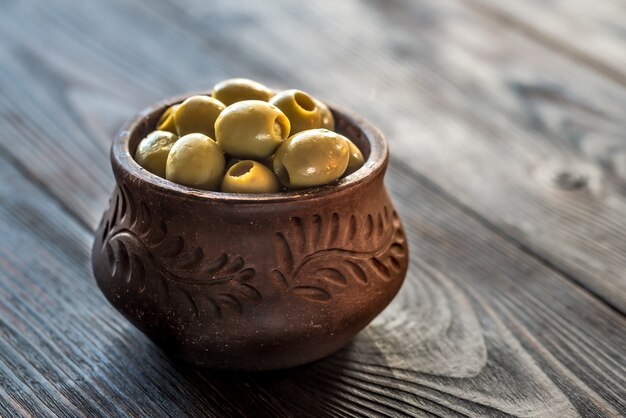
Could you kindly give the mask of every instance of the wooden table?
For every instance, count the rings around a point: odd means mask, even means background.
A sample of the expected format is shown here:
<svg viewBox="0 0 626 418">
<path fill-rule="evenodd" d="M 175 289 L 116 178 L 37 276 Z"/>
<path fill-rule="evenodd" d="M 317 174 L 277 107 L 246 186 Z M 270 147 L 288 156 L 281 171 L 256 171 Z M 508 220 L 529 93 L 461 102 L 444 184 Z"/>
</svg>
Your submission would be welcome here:
<svg viewBox="0 0 626 418">
<path fill-rule="evenodd" d="M 620 0 L 499 1 L 495 0 L 240 1 L 164 0 L 1 0 L 0 13 L 0 416 L 364 416 L 624 416 L 626 409 L 626 5 Z M 210 87 L 215 81 L 234 76 L 251 77 L 272 86 L 298 87 L 361 113 L 379 126 L 389 139 L 392 157 L 386 180 L 407 230 L 412 256 L 408 277 L 395 302 L 345 349 L 312 365 L 274 373 L 230 373 L 196 369 L 169 359 L 107 303 L 92 279 L 89 256 L 93 232 L 114 184 L 107 156 L 111 140 L 121 123 L 140 109 L 166 96 Z"/>
</svg>

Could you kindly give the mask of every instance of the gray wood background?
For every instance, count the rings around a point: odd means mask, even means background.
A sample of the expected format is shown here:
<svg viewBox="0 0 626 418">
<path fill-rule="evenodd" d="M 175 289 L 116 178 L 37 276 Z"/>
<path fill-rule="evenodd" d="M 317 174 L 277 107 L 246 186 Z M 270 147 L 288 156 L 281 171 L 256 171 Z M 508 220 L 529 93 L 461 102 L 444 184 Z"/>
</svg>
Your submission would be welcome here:
<svg viewBox="0 0 626 418">
<path fill-rule="evenodd" d="M 0 0 L 0 407 L 0 416 L 497 416 L 554 417 L 626 416 L 626 3 L 619 0 L 531 0 L 503 2 L 498 0 L 231 1 L 223 0 Z M 210 87 L 215 81 L 234 76 L 250 77 L 272 86 L 298 87 L 362 114 L 382 129 L 390 141 L 392 160 L 386 180 L 407 230 L 413 256 L 406 283 L 394 303 L 344 350 L 309 366 L 273 373 L 230 373 L 201 370 L 170 360 L 108 305 L 91 276 L 89 254 L 93 232 L 113 185 L 108 156 L 109 142 L 123 121 L 141 108 L 167 96 Z"/>
</svg>

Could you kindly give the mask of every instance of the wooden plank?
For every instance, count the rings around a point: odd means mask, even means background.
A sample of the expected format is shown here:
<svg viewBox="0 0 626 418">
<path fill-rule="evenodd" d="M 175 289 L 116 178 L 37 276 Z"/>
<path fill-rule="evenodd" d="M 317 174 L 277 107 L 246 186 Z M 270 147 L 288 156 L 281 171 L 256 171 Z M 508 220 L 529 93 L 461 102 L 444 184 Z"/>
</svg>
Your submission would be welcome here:
<svg viewBox="0 0 626 418">
<path fill-rule="evenodd" d="M 534 40 L 567 56 L 579 64 L 595 69 L 626 87 L 626 6 L 623 2 L 612 0 L 591 3 L 581 0 L 556 0 L 546 1 L 530 0 L 510 2 L 503 2 L 495 0 L 466 0 L 467 3 L 481 13 L 488 15 L 520 31 Z"/>
<path fill-rule="evenodd" d="M 159 51 L 168 50 L 173 61 L 187 62 L 197 55 L 206 56 L 205 49 L 192 42 L 184 48 L 176 47 L 187 43 L 184 37 L 172 35 L 150 42 L 152 38 L 144 36 L 145 27 L 133 24 L 130 12 L 125 20 L 120 10 L 114 15 L 105 7 L 92 14 L 87 4 L 71 6 L 74 14 L 65 13 L 68 9 L 43 2 L 33 8 L 23 3 L 5 4 L 0 31 L 3 40 L 0 50 L 3 71 L 0 75 L 1 121 L 6 133 L 1 142 L 5 152 L 12 154 L 26 166 L 36 170 L 36 175 L 93 229 L 113 185 L 107 158 L 110 140 L 124 120 L 151 101 L 197 86 L 204 76 L 202 67 L 188 67 L 185 76 L 186 84 L 175 76 L 176 66 L 148 65 Z M 227 75 L 220 71 L 220 61 L 207 56 L 203 63 L 216 74 Z M 42 28 L 29 36 L 21 32 L 31 26 Z M 111 20 L 123 26 L 123 30 L 108 24 Z M 141 45 L 123 40 L 143 39 Z M 94 36 L 84 33 L 86 27 L 90 27 Z M 130 51 L 123 50 L 125 45 L 130 45 Z M 135 60 L 143 62 L 138 67 Z"/>
<path fill-rule="evenodd" d="M 626 364 L 620 354 L 625 343 L 624 318 L 574 286 L 564 278 L 488 229 L 443 197 L 433 184 L 416 180 L 396 162 L 388 180 L 405 225 L 414 256 L 407 281 L 395 303 L 348 347 L 327 359 L 308 366 L 282 372 L 255 374 L 204 371 L 171 361 L 109 306 L 97 289 L 89 271 L 89 246 L 93 237 L 65 213 L 62 208 L 13 169 L 10 162 L 0 158 L 0 232 L 5 239 L 0 242 L 0 372 L 3 380 L 0 402 L 6 413 L 107 416 L 149 415 L 236 416 L 263 414 L 274 416 L 311 415 L 380 416 L 521 416 L 573 416 L 577 413 L 613 416 L 626 412 L 622 390 L 626 382 Z"/>
<path fill-rule="evenodd" d="M 397 157 L 388 179 L 406 226 L 414 254 L 409 279 L 396 303 L 346 350 L 314 365 L 280 373 L 236 375 L 195 370 L 169 361 L 106 304 L 89 278 L 88 257 L 89 234 L 38 190 L 22 181 L 3 160 L 2 231 L 7 240 L 0 244 L 3 266 L 0 279 L 3 356 L 1 374 L 22 392 L 0 391 L 3 406 L 51 414 L 65 407 L 118 415 L 139 414 L 235 414 L 386 415 L 575 415 L 624 415 L 624 318 L 576 287 L 565 278 L 507 238 L 428 179 L 440 180 L 441 170 L 419 177 Z M 80 3 L 62 13 L 43 4 L 36 10 L 12 3 L 16 24 L 0 16 L 0 31 L 10 40 L 3 44 L 3 116 L 10 110 L 24 120 L 11 128 L 11 137 L 26 139 L 22 142 L 3 142 L 7 153 L 42 185 L 88 227 L 96 222 L 100 206 L 85 197 L 105 200 L 110 182 L 105 154 L 107 133 L 126 110 L 165 94 L 179 78 L 182 89 L 200 87 L 199 67 L 211 81 L 213 66 L 224 62 L 231 75 L 238 66 L 215 58 L 238 45 L 242 60 L 263 75 L 269 67 L 285 68 L 286 59 L 269 50 L 287 42 L 252 43 L 252 34 L 266 36 L 257 41 L 277 41 L 268 17 L 252 6 L 241 13 L 221 11 L 239 23 L 240 34 L 216 35 L 206 49 L 207 36 L 194 37 L 176 29 L 180 23 L 195 30 L 195 20 L 180 20 L 176 13 L 167 13 L 174 25 L 141 7 L 112 1 L 105 6 Z M 419 64 L 429 83 L 422 98 L 378 79 L 373 69 L 354 70 L 365 61 L 358 51 L 341 60 L 347 38 L 330 19 L 327 33 L 343 47 L 328 57 L 301 44 L 306 56 L 287 46 L 284 52 L 301 58 L 302 71 L 281 81 L 314 89 L 314 59 L 329 68 L 330 57 L 349 72 L 320 79 L 320 91 L 364 112 L 376 103 L 387 113 L 369 115 L 388 130 L 396 119 L 415 132 L 415 123 L 435 119 L 431 134 L 448 132 L 439 125 L 444 117 L 460 117 L 460 126 L 482 134 L 516 118 L 492 105 L 497 122 L 479 119 L 482 131 L 462 117 L 467 98 Z M 167 44 L 195 65 L 174 68 L 151 61 L 149 52 Z M 398 110 L 400 104 L 435 108 L 414 121 Z M 17 26 L 26 15 L 46 34 L 30 34 Z M 589 91 L 597 87 L 603 104 L 612 102 L 601 81 L 592 78 Z M 378 96 L 361 102 L 357 85 L 369 85 Z M 396 74 L 388 64 L 378 69 L 393 73 L 401 84 L 409 70 L 401 66 Z M 337 11 L 337 21 L 347 23 L 352 3 Z M 409 136 L 393 129 L 395 147 L 407 143 Z M 398 97 L 398 105 L 379 95 L 383 86 Z M 303 35 L 313 34 L 313 24 L 322 25 L 319 15 L 303 28 Z M 407 146 L 407 154 L 421 165 L 426 157 Z M 364 33 L 366 44 L 372 41 L 382 54 L 386 48 L 374 42 L 381 36 Z M 192 58 L 174 48 L 180 41 L 195 54 Z M 434 93 L 439 88 L 448 101 L 437 104 Z M 477 164 L 460 158 L 447 142 L 456 163 Z M 293 8 L 280 12 L 295 18 L 301 10 Z M 260 16 L 263 33 L 248 13 Z M 147 30 L 165 25 L 175 33 Z M 423 137 L 416 143 L 431 153 Z M 537 142 L 542 138 L 524 133 L 523 137 Z M 462 145 L 466 138 L 458 134 L 452 138 Z M 431 156 L 442 158 L 435 143 Z M 44 124 L 34 135 L 27 129 Z M 348 77 L 363 74 L 350 85 Z M 153 35 L 144 47 L 145 32 Z M 70 103 L 53 113 L 58 103 Z M 141 43 L 128 42 L 143 34 Z M 225 19 L 221 31 L 234 21 Z M 127 93 L 111 92 L 113 85 Z M 373 24 L 374 13 L 363 22 Z M 136 52 L 140 58 L 124 62 Z M 220 14 L 211 23 L 219 26 Z"/>
<path fill-rule="evenodd" d="M 501 23 L 483 17 L 458 2 L 342 2 L 341 6 L 323 2 L 302 5 L 283 0 L 273 9 L 251 1 L 234 7 L 230 2 L 204 3 L 193 0 L 171 3 L 165 0 L 147 5 L 141 2 L 83 3 L 57 9 L 42 1 L 35 10 L 21 2 L 13 2 L 1 20 L 3 73 L 0 112 L 8 131 L 1 144 L 93 228 L 111 186 L 105 148 L 117 125 L 134 110 L 171 93 L 201 88 L 226 75 L 254 76 L 272 85 L 301 86 L 323 97 L 328 97 L 369 117 L 387 133 L 394 153 L 446 190 L 489 226 L 624 312 L 626 304 L 626 227 L 622 221 L 626 208 L 626 150 L 623 139 L 625 91 L 607 79 L 525 39 Z M 297 31 L 287 24 L 276 25 L 275 21 L 297 22 Z M 162 62 L 159 51 L 168 51 L 168 62 Z M 47 111 L 57 106 L 64 110 L 57 115 Z M 42 30 L 30 31 L 26 19 Z M 87 25 L 91 31 L 77 36 Z"/>
<path fill-rule="evenodd" d="M 145 36 L 164 22 L 146 17 L 144 9 L 122 2 L 110 8 L 98 3 L 65 4 L 62 8 L 45 1 L 28 4 L 15 2 L 5 5 L 1 16 L 0 75 L 0 122 L 7 132 L 0 141 L 0 150 L 11 155 L 54 193 L 93 230 L 113 185 L 108 159 L 110 141 L 124 121 L 142 108 L 163 98 L 194 89 L 209 88 L 217 80 L 229 77 L 236 67 L 239 74 L 253 76 L 252 71 L 271 81 L 273 76 L 258 69 L 243 70 L 227 47 L 219 53 L 219 43 L 195 39 L 170 24 L 166 25 L 167 31 L 157 33 L 157 37 Z M 195 63 L 185 67 L 181 77 L 179 65 L 166 64 L 158 57 L 164 50 L 173 63 Z M 24 31 L 28 27 L 38 27 L 38 31 Z"/>
</svg>

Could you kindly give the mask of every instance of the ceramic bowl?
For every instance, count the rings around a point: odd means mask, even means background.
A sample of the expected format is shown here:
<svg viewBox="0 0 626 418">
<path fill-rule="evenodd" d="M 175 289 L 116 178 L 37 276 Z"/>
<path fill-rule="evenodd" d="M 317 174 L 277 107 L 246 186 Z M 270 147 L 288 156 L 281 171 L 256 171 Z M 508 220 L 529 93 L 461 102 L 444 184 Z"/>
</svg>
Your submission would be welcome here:
<svg viewBox="0 0 626 418">
<path fill-rule="evenodd" d="M 386 307 L 399 290 L 407 271 L 408 249 L 403 228 L 383 182 L 388 160 L 388 146 L 382 134 L 364 119 L 332 106 L 337 131 L 352 139 L 366 157 L 365 165 L 353 174 L 327 186 L 285 193 L 257 195 L 231 194 L 198 190 L 173 183 L 152 174 L 138 165 L 132 156 L 140 140 L 155 127 L 158 118 L 168 106 L 183 100 L 186 95 L 163 102 L 144 111 L 123 127 L 113 142 L 110 155 L 116 186 L 98 229 L 92 252 L 93 271 L 98 285 L 108 300 L 132 323 L 168 352 L 196 365 L 222 369 L 261 370 L 291 367 L 319 359 L 342 347 Z"/>
</svg>

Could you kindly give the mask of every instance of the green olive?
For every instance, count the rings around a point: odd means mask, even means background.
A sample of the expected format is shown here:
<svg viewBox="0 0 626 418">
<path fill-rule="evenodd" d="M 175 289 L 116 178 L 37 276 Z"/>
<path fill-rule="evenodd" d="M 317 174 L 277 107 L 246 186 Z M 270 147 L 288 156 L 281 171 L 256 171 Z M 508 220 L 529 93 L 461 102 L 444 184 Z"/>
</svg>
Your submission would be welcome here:
<svg viewBox="0 0 626 418">
<path fill-rule="evenodd" d="M 220 101 L 208 96 L 196 95 L 188 98 L 180 104 L 173 114 L 175 125 L 179 136 L 183 136 L 192 133 L 203 133 L 211 138 L 215 138 L 215 122 L 221 112 L 225 109 L 225 105 Z"/>
<path fill-rule="evenodd" d="M 283 91 L 275 95 L 270 101 L 270 103 L 281 109 L 288 118 L 291 124 L 291 136 L 302 131 L 312 129 L 316 129 L 321 127 L 321 114 L 320 109 L 316 104 L 313 98 L 306 93 L 299 90 L 292 89 Z"/>
<path fill-rule="evenodd" d="M 171 181 L 184 185 L 201 189 L 210 190 L 217 190 L 220 186 L 224 171 L 225 159 L 222 151 L 216 142 L 206 135 L 199 133 L 193 133 L 181 137 L 172 147 L 168 156 L 166 166 L 166 178 Z"/>
<path fill-rule="evenodd" d="M 220 115 L 215 123 L 216 137 L 217 142 L 226 153 L 233 157 L 243 159 L 262 159 L 271 155 L 280 144 L 288 137 L 290 130 L 290 123 L 288 118 L 276 107 L 266 102 L 255 100 L 248 100 L 235 103 L 227 107 Z"/>
<path fill-rule="evenodd" d="M 235 78 L 231 79 L 225 80 L 215 85 L 212 92 L 212 96 L 223 103 L 227 106 L 240 101 L 249 100 L 255 100 L 268 101 L 274 93 L 265 86 L 255 81 L 243 78 Z"/>
<path fill-rule="evenodd" d="M 259 162 L 250 160 L 243 160 L 233 165 L 226 173 L 222 182 L 221 191 L 229 193 L 275 193 L 280 191 L 281 187 L 276 175 L 268 168 Z"/>
<path fill-rule="evenodd" d="M 145 169 L 158 176 L 165 178 L 166 170 L 166 163 L 169 152 L 175 142 L 177 141 L 178 137 L 170 132 L 158 130 L 152 132 L 142 139 L 137 148 L 135 154 L 135 159 L 137 163 Z"/>
<path fill-rule="evenodd" d="M 348 142 L 349 150 L 349 154 L 350 152 L 349 158 L 348 165 L 344 174 L 343 175 L 344 177 L 349 175 L 355 172 L 364 165 L 364 158 L 362 153 L 358 147 L 350 140 L 346 138 Z"/>
<path fill-rule="evenodd" d="M 318 99 L 314 99 L 317 106 L 320 110 L 321 118 L 321 128 L 327 129 L 331 131 L 335 129 L 335 124 L 334 117 L 329 107 L 324 103 Z"/>
<path fill-rule="evenodd" d="M 345 171 L 348 164 L 350 151 L 347 138 L 337 133 L 324 129 L 315 129 L 301 132 L 291 137 L 277 149 L 273 162 L 273 168 L 283 185 L 290 188 L 304 188 L 327 184 L 341 177 Z"/>
<path fill-rule="evenodd" d="M 176 104 L 167 108 L 160 117 L 157 123 L 157 129 L 163 131 L 167 131 L 175 134 L 177 133 L 173 115 L 176 110 L 181 104 Z"/>
</svg>

